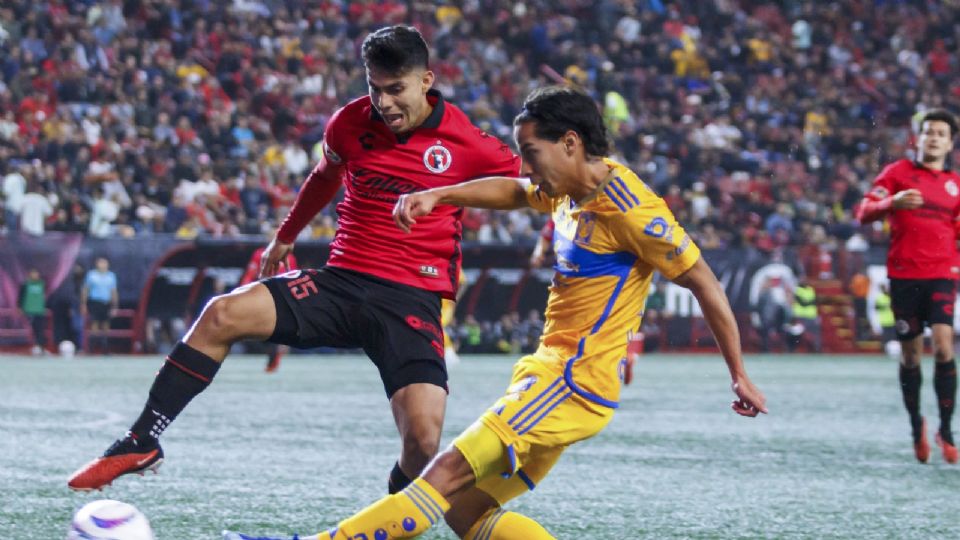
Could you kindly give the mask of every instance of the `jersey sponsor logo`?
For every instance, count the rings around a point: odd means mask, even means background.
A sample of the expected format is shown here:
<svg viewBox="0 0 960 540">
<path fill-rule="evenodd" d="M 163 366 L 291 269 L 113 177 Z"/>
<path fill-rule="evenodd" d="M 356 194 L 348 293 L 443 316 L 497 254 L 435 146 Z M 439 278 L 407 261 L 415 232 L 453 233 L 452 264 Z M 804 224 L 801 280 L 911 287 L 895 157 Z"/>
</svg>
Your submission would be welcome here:
<svg viewBox="0 0 960 540">
<path fill-rule="evenodd" d="M 595 227 L 597 218 L 596 213 L 584 211 L 579 216 L 574 242 L 581 245 L 588 245 L 590 244 Z"/>
<path fill-rule="evenodd" d="M 333 163 L 339 164 L 342 163 L 342 159 L 336 152 L 335 153 L 325 141 L 323 144 L 323 152 L 327 159 Z"/>
<path fill-rule="evenodd" d="M 949 195 L 953 197 L 957 197 L 960 193 L 960 189 L 957 185 L 953 180 L 947 180 L 944 185 L 945 190 Z"/>
<path fill-rule="evenodd" d="M 685 235 L 681 242 L 679 246 L 672 250 L 667 253 L 666 258 L 668 261 L 672 261 L 676 257 L 682 255 L 688 248 L 690 244 L 690 237 Z"/>
<path fill-rule="evenodd" d="M 429 277 L 439 277 L 439 272 L 437 268 L 433 266 L 429 265 L 421 265 L 419 269 L 419 274 Z"/>
<path fill-rule="evenodd" d="M 429 171 L 436 174 L 440 174 L 448 170 L 452 163 L 452 156 L 449 150 L 443 146 L 439 140 L 436 144 L 428 148 L 423 155 L 423 160 L 424 164 Z"/>
<path fill-rule="evenodd" d="M 399 195 L 417 191 L 417 184 L 405 178 L 381 173 L 365 168 L 358 167 L 350 172 L 350 178 L 358 189 L 354 192 L 359 196 L 365 198 L 395 202 Z"/>
</svg>

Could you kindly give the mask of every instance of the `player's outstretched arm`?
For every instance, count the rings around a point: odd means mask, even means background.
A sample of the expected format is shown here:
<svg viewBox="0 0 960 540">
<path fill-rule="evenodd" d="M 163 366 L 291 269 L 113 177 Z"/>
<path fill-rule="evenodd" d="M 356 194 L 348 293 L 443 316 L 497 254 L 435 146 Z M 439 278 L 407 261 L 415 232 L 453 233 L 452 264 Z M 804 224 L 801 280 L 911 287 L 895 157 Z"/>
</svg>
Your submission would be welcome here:
<svg viewBox="0 0 960 540">
<path fill-rule="evenodd" d="M 488 177 L 450 186 L 441 187 L 415 193 L 401 195 L 396 204 L 393 213 L 394 220 L 398 227 L 406 232 L 410 232 L 411 227 L 416 223 L 416 218 L 429 214 L 439 204 L 492 209 L 513 209 L 528 206 L 526 195 L 526 188 L 529 182 L 526 178 Z"/>
<path fill-rule="evenodd" d="M 740 415 L 753 417 L 760 413 L 768 413 L 765 403 L 765 397 L 749 378 L 743 365 L 739 332 L 734 315 L 721 285 L 710 268 L 701 256 L 690 269 L 673 280 L 677 284 L 689 289 L 697 299 L 706 320 L 717 342 L 731 375 L 732 387 L 738 399 L 733 402 L 732 409 Z"/>
<path fill-rule="evenodd" d="M 275 236 L 267 247 L 262 256 L 259 278 L 275 275 L 280 264 L 292 251 L 295 238 L 317 213 L 331 201 L 342 185 L 341 176 L 344 165 L 331 162 L 323 156 L 320 161 L 310 173 L 301 188 L 293 205 L 281 224 Z"/>
</svg>

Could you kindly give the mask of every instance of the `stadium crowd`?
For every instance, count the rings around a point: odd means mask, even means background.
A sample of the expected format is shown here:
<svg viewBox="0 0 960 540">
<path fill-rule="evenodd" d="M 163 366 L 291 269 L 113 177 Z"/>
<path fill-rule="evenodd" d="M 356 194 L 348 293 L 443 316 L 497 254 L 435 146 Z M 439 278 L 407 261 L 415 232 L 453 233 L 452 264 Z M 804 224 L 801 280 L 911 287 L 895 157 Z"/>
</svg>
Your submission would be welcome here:
<svg viewBox="0 0 960 540">
<path fill-rule="evenodd" d="M 882 164 L 909 153 L 915 113 L 936 106 L 960 112 L 960 6 L 957 2 L 835 1 L 562 0 L 558 1 L 468 0 L 455 2 L 298 0 L 9 0 L 0 5 L 0 147 L 4 230 L 40 234 L 45 230 L 83 231 L 96 236 L 136 236 L 168 231 L 182 238 L 268 233 L 286 213 L 303 178 L 316 160 L 325 121 L 336 108 L 368 90 L 357 47 L 368 31 L 387 24 L 408 23 L 420 28 L 431 45 L 438 88 L 483 128 L 510 141 L 511 122 L 525 93 L 538 85 L 565 80 L 596 96 L 622 160 L 642 174 L 704 248 L 749 245 L 768 251 L 784 245 L 847 243 L 850 247 L 884 239 L 881 228 L 860 229 L 851 211 Z M 535 238 L 544 218 L 523 211 L 499 212 L 468 210 L 464 220 L 467 240 L 503 242 Z M 332 206 L 304 230 L 303 237 L 327 240 L 336 231 Z"/>
</svg>

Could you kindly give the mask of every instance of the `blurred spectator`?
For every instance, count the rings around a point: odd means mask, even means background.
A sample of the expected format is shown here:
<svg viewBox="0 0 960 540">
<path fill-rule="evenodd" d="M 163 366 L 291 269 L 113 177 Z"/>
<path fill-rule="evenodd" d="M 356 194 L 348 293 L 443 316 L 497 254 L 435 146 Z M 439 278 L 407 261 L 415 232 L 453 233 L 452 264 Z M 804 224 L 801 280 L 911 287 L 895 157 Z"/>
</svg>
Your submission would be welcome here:
<svg viewBox="0 0 960 540">
<path fill-rule="evenodd" d="M 31 353 L 35 355 L 45 352 L 47 346 L 46 337 L 46 322 L 47 318 L 46 307 L 46 288 L 44 280 L 40 276 L 39 270 L 33 268 L 28 271 L 26 280 L 21 284 L 18 301 L 18 307 L 30 323 L 33 339 Z"/>
<path fill-rule="evenodd" d="M 3 179 L 4 213 L 4 219 L 7 229 L 13 231 L 18 230 L 20 222 L 20 214 L 24 196 L 26 192 L 27 181 L 23 174 L 26 169 L 26 165 L 22 165 L 8 172 Z"/>
<path fill-rule="evenodd" d="M 643 335 L 643 352 L 655 352 L 659 350 L 662 345 L 663 330 L 661 326 L 659 310 L 647 308 L 644 312 L 641 322 L 640 331 Z"/>
<path fill-rule="evenodd" d="M 89 320 L 89 327 L 91 332 L 99 333 L 100 341 L 100 353 L 109 354 L 108 338 L 106 333 L 110 328 L 110 321 L 118 305 L 119 299 L 116 274 L 109 270 L 109 261 L 104 257 L 97 257 L 95 267 L 86 273 L 81 293 L 80 306 L 81 314 Z M 91 350 L 85 352 L 92 352 L 93 347 L 91 343 Z"/>
<path fill-rule="evenodd" d="M 760 336 L 761 344 L 761 351 L 766 352 L 770 351 L 772 342 L 776 342 L 780 345 L 787 345 L 787 324 L 790 320 L 791 307 L 789 303 L 786 288 L 780 278 L 768 278 L 762 285 L 753 316 L 753 323 Z"/>
<path fill-rule="evenodd" d="M 21 202 L 20 215 L 20 230 L 25 233 L 36 236 L 42 236 L 45 231 L 45 223 L 48 218 L 53 215 L 55 205 L 57 204 L 57 198 L 55 194 L 46 195 L 42 193 L 42 189 L 37 183 L 33 183 L 27 193 L 23 195 Z"/>
<path fill-rule="evenodd" d="M 417 25 L 433 43 L 437 86 L 493 135 L 511 139 L 511 122 L 524 95 L 534 86 L 566 80 L 595 96 L 620 156 L 663 196 L 691 235 L 710 221 L 722 245 L 773 249 L 783 244 L 811 244 L 817 226 L 828 242 L 845 241 L 857 226 L 850 211 L 882 164 L 907 153 L 912 142 L 911 116 L 935 106 L 960 111 L 960 47 L 952 22 L 960 19 L 956 2 L 853 2 L 695 2 L 585 2 L 578 0 L 518 3 L 506 0 L 474 2 L 252 2 L 168 0 L 147 8 L 107 1 L 8 0 L 0 9 L 0 153 L 6 228 L 15 230 L 28 180 L 39 180 L 58 199 L 53 217 L 57 230 L 89 229 L 92 234 L 153 233 L 162 218 L 165 232 L 177 231 L 190 214 L 197 219 L 197 235 L 225 235 L 237 229 L 254 234 L 271 229 L 311 164 L 311 154 L 331 113 L 350 96 L 364 92 L 365 77 L 356 57 L 357 39 L 378 26 L 400 22 Z M 467 211 L 463 237 L 483 242 L 533 241 L 546 218 L 525 210 L 511 213 Z M 201 209 L 190 192 L 174 202 L 172 194 L 183 181 L 224 183 L 249 176 L 272 200 L 267 210 L 208 194 Z M 56 175 L 30 178 L 20 170 L 34 159 L 55 166 Z M 106 220 L 91 202 L 99 199 L 118 206 L 118 217 Z M 868 230 L 867 241 L 886 242 L 884 231 Z"/>
<path fill-rule="evenodd" d="M 812 352 L 821 352 L 821 326 L 818 312 L 816 292 L 809 279 L 802 277 L 793 293 L 793 302 L 791 312 L 792 319 L 789 339 L 787 344 L 790 351 L 794 351 L 802 343 L 806 343 Z"/>
</svg>

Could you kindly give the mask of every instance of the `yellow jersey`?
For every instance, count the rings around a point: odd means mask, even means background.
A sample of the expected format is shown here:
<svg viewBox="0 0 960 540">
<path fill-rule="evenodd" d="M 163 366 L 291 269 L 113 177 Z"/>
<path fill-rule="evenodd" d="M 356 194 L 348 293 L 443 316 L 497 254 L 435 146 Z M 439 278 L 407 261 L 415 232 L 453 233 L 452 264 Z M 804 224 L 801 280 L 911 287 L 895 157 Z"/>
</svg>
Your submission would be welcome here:
<svg viewBox="0 0 960 540">
<path fill-rule="evenodd" d="M 538 211 L 551 213 L 555 223 L 554 248 L 557 258 L 545 314 L 545 327 L 536 357 L 553 364 L 573 391 L 589 401 L 607 407 L 617 408 L 629 333 L 637 329 L 654 271 L 659 271 L 670 280 L 690 269 L 700 256 L 700 250 L 679 224 L 663 200 L 625 166 L 604 158 L 611 172 L 592 196 L 578 203 L 567 197 L 550 197 L 532 185 L 527 190 L 528 204 Z"/>
</svg>

